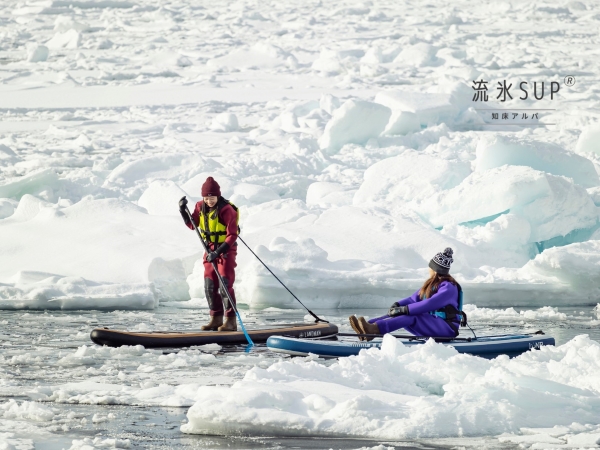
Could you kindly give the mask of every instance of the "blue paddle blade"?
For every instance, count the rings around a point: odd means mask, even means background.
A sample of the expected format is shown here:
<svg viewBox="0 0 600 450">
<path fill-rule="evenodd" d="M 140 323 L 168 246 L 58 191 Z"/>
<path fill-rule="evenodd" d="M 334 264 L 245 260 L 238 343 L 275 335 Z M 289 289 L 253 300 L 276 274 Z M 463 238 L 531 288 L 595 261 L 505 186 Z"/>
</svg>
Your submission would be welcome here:
<svg viewBox="0 0 600 450">
<path fill-rule="evenodd" d="M 242 320 L 238 311 L 235 311 L 236 315 L 241 327 L 244 334 L 248 342 L 249 346 L 254 346 L 254 344 L 252 340 L 246 330 Z"/>
</svg>

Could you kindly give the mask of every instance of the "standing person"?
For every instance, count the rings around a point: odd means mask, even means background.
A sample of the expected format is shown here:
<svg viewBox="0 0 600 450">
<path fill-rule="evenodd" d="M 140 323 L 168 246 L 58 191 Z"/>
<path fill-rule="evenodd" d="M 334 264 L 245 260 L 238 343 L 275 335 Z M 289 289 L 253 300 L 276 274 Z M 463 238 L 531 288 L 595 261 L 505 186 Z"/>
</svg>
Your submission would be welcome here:
<svg viewBox="0 0 600 450">
<path fill-rule="evenodd" d="M 212 263 L 215 263 L 232 300 L 236 302 L 233 287 L 235 276 L 239 214 L 238 208 L 221 196 L 220 186 L 212 177 L 208 177 L 202 186 L 201 193 L 204 200 L 196 203 L 192 217 L 209 249 L 209 253 L 204 253 L 204 276 L 205 294 L 210 310 L 210 320 L 208 324 L 201 327 L 202 330 L 219 331 L 237 331 L 236 315 L 234 310 L 229 303 L 227 295 L 220 284 Z M 184 196 L 179 202 L 180 212 L 187 226 L 193 230 L 193 226 L 186 211 L 187 200 Z"/>
<path fill-rule="evenodd" d="M 363 317 L 350 316 L 349 320 L 352 327 L 357 334 L 385 334 L 403 328 L 416 336 L 439 337 L 457 337 L 459 330 L 459 326 L 466 323 L 466 315 L 462 311 L 461 288 L 457 281 L 450 275 L 450 267 L 453 261 L 453 252 L 452 248 L 446 248 L 443 252 L 437 253 L 429 263 L 430 275 L 421 288 L 409 297 L 395 302 L 386 315 L 372 319 L 367 322 Z"/>
</svg>

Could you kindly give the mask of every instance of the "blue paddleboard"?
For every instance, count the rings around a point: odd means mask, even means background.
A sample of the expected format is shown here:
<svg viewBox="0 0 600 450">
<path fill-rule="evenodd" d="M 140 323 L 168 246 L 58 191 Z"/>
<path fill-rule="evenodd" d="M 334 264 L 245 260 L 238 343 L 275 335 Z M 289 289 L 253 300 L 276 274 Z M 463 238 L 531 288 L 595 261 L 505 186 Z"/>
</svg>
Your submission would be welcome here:
<svg viewBox="0 0 600 450">
<path fill-rule="evenodd" d="M 469 341 L 465 340 L 447 341 L 440 343 L 454 347 L 460 353 L 466 353 L 487 358 L 493 358 L 499 355 L 517 356 L 531 349 L 537 349 L 547 345 L 555 345 L 555 338 L 544 335 L 522 335 L 485 336 L 473 338 Z M 325 357 L 342 357 L 356 355 L 363 349 L 374 348 L 381 348 L 382 338 L 377 338 L 370 342 L 360 341 L 355 339 L 339 340 L 328 340 L 302 339 L 280 336 L 272 336 L 267 339 L 267 346 L 271 351 L 298 356 L 307 356 L 309 353 Z M 423 345 L 427 340 L 421 339 L 412 340 L 406 339 L 400 339 L 403 344 L 409 346 Z"/>
</svg>

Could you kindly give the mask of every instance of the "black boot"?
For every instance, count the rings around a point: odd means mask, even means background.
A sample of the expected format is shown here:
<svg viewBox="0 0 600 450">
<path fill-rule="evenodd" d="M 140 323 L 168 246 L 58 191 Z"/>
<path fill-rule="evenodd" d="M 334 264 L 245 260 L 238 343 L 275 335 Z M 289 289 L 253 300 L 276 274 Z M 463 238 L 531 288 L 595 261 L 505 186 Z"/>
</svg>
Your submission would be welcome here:
<svg viewBox="0 0 600 450">
<path fill-rule="evenodd" d="M 212 312 L 216 311 L 215 315 L 211 315 L 210 323 L 201 327 L 201 331 L 216 331 L 223 323 L 223 312 L 217 306 L 222 304 L 219 298 L 214 298 L 218 296 L 215 292 L 215 288 L 213 280 L 210 278 L 205 278 L 204 280 L 205 296 L 207 300 L 209 308 Z"/>
</svg>

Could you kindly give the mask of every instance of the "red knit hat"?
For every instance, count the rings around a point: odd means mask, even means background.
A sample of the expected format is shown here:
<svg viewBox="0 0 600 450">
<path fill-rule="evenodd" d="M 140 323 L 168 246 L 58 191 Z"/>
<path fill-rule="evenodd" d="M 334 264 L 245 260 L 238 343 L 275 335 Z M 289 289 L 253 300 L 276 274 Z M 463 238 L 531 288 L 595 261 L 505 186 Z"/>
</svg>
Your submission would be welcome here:
<svg viewBox="0 0 600 450">
<path fill-rule="evenodd" d="M 208 177 L 205 182 L 202 186 L 201 193 L 202 197 L 221 196 L 220 185 L 215 181 L 213 177 Z"/>
</svg>

